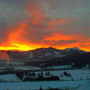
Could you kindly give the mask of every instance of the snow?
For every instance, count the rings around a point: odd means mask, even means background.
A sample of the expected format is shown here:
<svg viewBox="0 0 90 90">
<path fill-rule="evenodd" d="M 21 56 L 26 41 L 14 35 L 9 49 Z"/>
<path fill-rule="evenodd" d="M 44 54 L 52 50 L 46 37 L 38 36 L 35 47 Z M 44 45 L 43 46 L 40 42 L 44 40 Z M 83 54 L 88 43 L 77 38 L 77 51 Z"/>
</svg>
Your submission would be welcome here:
<svg viewBox="0 0 90 90">
<path fill-rule="evenodd" d="M 29 66 L 18 66 L 13 68 L 16 70 L 40 70 L 40 68 L 39 67 Z"/>
<path fill-rule="evenodd" d="M 14 74 L 6 74 L 0 75 L 0 80 L 6 81 L 10 81 L 8 82 L 0 82 L 0 90 L 8 90 L 6 89 L 11 90 L 36 90 L 40 89 L 41 86 L 43 89 L 47 89 L 51 87 L 52 88 L 59 88 L 61 90 L 66 90 L 64 89 L 71 90 L 90 90 L 90 71 L 89 69 L 85 70 L 84 69 L 82 70 L 55 70 L 43 71 L 43 75 L 45 75 L 46 72 L 50 72 L 50 75 L 52 75 L 52 74 L 60 77 L 61 81 L 44 81 L 28 82 L 23 82 Z M 65 76 L 64 73 L 65 72 L 70 73 L 71 76 L 69 77 Z M 34 73 L 38 74 L 36 73 L 41 73 L 41 71 L 38 71 Z M 14 82 L 11 82 L 12 81 Z"/>
<path fill-rule="evenodd" d="M 62 65 L 60 66 L 51 66 L 46 68 L 49 69 L 66 69 L 67 67 L 67 69 L 71 67 L 71 65 Z"/>
<path fill-rule="evenodd" d="M 53 54 L 51 53 L 46 53 L 45 56 L 51 56 Z"/>
<path fill-rule="evenodd" d="M 50 70 L 46 72 L 50 72 L 51 75 L 54 75 L 60 77 L 61 80 L 90 80 L 90 70 Z M 65 72 L 66 72 L 70 74 L 72 76 L 69 77 L 65 76 L 64 73 Z M 43 71 L 43 75 L 45 75 L 46 71 Z M 40 72 L 35 72 L 38 73 Z M 61 76 L 62 76 L 62 77 L 61 78 Z"/>
<path fill-rule="evenodd" d="M 4 75 L 0 75 L 0 81 L 22 81 L 15 75 L 17 74 L 2 74 Z"/>
<path fill-rule="evenodd" d="M 86 88 L 84 89 L 78 89 L 80 86 L 84 86 L 83 85 L 88 83 L 88 81 L 54 81 L 50 82 L 17 82 L 19 83 L 15 82 L 11 83 L 12 82 L 4 83 L 0 83 L 0 90 L 8 90 L 6 89 L 13 90 L 34 90 L 32 89 L 36 90 L 40 89 L 41 86 L 43 89 L 46 89 L 50 87 L 55 88 L 66 89 L 67 88 L 73 90 L 70 88 L 78 88 L 76 89 L 74 90 L 78 90 L 77 89 L 79 90 L 90 90 Z"/>
<path fill-rule="evenodd" d="M 88 82 L 80 86 L 77 90 L 90 90 L 90 81 L 88 81 Z"/>
</svg>

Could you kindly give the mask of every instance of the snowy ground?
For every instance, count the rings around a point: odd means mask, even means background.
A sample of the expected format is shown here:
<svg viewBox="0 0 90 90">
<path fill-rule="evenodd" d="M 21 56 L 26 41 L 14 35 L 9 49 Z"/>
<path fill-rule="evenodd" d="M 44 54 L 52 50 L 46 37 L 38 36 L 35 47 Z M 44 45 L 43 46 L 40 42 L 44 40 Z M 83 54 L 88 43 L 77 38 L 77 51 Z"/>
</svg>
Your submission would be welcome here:
<svg viewBox="0 0 90 90">
<path fill-rule="evenodd" d="M 80 85 L 78 89 L 76 90 L 90 90 L 90 81 L 87 82 L 87 83 Z"/>
<path fill-rule="evenodd" d="M 84 69 L 82 70 L 56 70 L 52 71 L 52 70 L 47 71 L 43 71 L 43 75 L 45 75 L 46 72 L 50 72 L 51 76 L 52 74 L 60 77 L 61 78 L 59 79 L 63 81 L 50 81 L 45 82 L 47 81 L 28 82 L 24 82 L 20 81 L 20 79 L 14 74 L 8 74 L 0 75 L 0 80 L 3 81 L 1 80 L 6 81 L 10 81 L 8 82 L 0 82 L 0 90 L 39 90 L 41 86 L 43 89 L 47 89 L 51 87 L 52 88 L 58 88 L 62 90 L 66 90 L 64 89 L 71 90 L 90 90 L 90 71 L 89 69 L 85 70 Z M 72 75 L 69 77 L 68 77 L 63 74 L 65 72 L 66 72 L 70 74 Z M 41 73 L 39 70 L 38 72 L 34 72 L 37 73 Z M 15 82 L 12 82 L 13 81 Z"/>
<path fill-rule="evenodd" d="M 55 70 L 53 71 L 49 71 L 51 75 L 55 75 L 59 77 L 60 77 L 61 80 L 90 80 L 90 70 Z M 72 76 L 68 77 L 63 74 L 65 72 L 66 72 L 70 74 Z M 43 74 L 47 73 L 45 72 L 47 71 L 43 71 Z M 37 73 L 38 73 L 38 72 L 37 71 Z"/>
<path fill-rule="evenodd" d="M 17 82 L 9 83 L 11 82 L 5 83 L 0 83 L 0 90 L 39 90 L 41 86 L 43 89 L 47 89 L 51 87 L 54 88 L 58 88 L 62 90 L 66 89 L 69 90 L 90 90 L 90 81 L 86 81 L 88 80 L 84 81 L 86 80 L 82 81 L 59 81 L 45 82 Z"/>
<path fill-rule="evenodd" d="M 0 82 L 4 81 L 5 82 L 17 82 L 22 81 L 14 74 L 3 74 L 5 75 L 0 75 Z"/>
</svg>

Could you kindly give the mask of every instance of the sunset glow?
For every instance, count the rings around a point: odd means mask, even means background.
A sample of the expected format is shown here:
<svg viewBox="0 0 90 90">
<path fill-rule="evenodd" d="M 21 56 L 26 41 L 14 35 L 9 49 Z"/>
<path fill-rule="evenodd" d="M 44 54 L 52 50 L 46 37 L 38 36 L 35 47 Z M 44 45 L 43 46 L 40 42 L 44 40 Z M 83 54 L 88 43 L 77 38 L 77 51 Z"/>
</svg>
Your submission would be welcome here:
<svg viewBox="0 0 90 90">
<path fill-rule="evenodd" d="M 90 51 L 90 42 L 89 29 L 90 31 L 89 19 L 87 23 L 87 21 L 86 17 L 84 18 L 81 17 L 81 13 L 79 16 L 79 13 L 75 12 L 76 15 L 77 13 L 77 16 L 73 15 L 73 13 L 69 11 L 69 9 L 72 7 L 68 7 L 69 15 L 68 14 L 68 12 L 64 11 L 65 9 L 62 11 L 60 7 L 60 11 L 61 10 L 59 13 L 59 6 L 54 5 L 55 0 L 50 0 L 48 4 L 45 0 L 44 1 L 38 0 L 26 0 L 26 2 L 20 6 L 24 7 L 22 8 L 18 6 L 19 9 L 24 10 L 23 13 L 27 14 L 27 16 L 24 16 L 22 20 L 19 20 L 22 16 L 22 14 L 18 15 L 20 16 L 16 15 L 19 13 L 16 13 L 14 14 L 18 17 L 21 17 L 16 21 L 15 20 L 17 19 L 13 19 L 16 17 L 14 17 L 12 12 L 11 7 L 8 6 L 9 10 L 11 10 L 10 14 L 7 18 L 11 18 L 10 15 L 13 15 L 11 20 L 12 20 L 9 24 L 11 25 L 4 26 L 6 24 L 0 26 L 0 46 L 0 50 L 13 50 L 26 51 L 33 50 L 39 48 L 46 48 L 51 47 L 59 49 L 71 48 L 76 47 L 86 51 Z M 17 12 L 17 10 L 14 6 L 13 9 Z M 57 9 L 57 12 L 54 11 L 52 10 Z M 75 9 L 77 12 L 77 9 L 76 8 L 72 8 Z M 2 26 L 3 26 L 4 30 L 1 27 Z M 56 1 L 59 2 L 59 0 Z M 1 21 L 4 22 L 4 20 Z M 15 21 L 15 23 L 13 23 L 14 21 Z M 63 8 L 65 8 L 64 6 Z M 83 13 L 85 13 L 84 11 Z M 60 17 L 59 15 L 60 13 Z M 67 16 L 65 16 L 66 14 Z M 7 7 L 6 8 L 7 10 Z M 86 11 L 86 8 L 85 9 Z"/>
</svg>

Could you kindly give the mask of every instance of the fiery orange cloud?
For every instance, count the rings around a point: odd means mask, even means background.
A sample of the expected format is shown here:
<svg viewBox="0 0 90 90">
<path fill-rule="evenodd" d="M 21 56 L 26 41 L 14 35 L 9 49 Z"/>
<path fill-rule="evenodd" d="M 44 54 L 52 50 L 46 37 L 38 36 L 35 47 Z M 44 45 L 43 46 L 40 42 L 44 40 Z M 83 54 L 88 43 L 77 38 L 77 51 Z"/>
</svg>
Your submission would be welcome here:
<svg viewBox="0 0 90 90">
<path fill-rule="evenodd" d="M 54 34 L 49 35 L 44 39 L 47 40 L 51 40 L 49 41 L 53 40 L 57 41 L 62 40 L 73 40 L 84 41 L 82 40 L 86 41 L 90 41 L 90 38 L 85 37 L 84 35 L 79 35 L 81 34 L 77 35 L 79 34 L 73 34 L 67 35 L 69 34 L 56 33 L 52 33 Z"/>
<path fill-rule="evenodd" d="M 53 33 L 55 34 L 52 34 L 48 36 L 46 36 L 46 38 L 44 40 L 49 42 L 49 46 L 50 45 L 55 48 L 61 49 L 70 48 L 77 47 L 81 49 L 86 51 L 90 51 L 90 38 L 88 38 L 82 35 L 75 34 L 69 35 L 57 33 Z"/>
<path fill-rule="evenodd" d="M 0 50 L 12 50 L 27 51 L 32 50 L 43 47 L 47 48 L 48 47 L 53 47 L 59 49 L 63 49 L 68 48 L 77 47 L 83 50 L 90 51 L 90 38 L 86 37 L 87 36 L 77 34 L 73 34 L 69 35 L 56 32 L 57 33 L 53 32 L 54 29 L 54 32 L 57 28 L 60 32 L 62 30 L 58 28 L 57 27 L 57 26 L 67 24 L 69 23 L 69 20 L 67 19 L 56 19 L 50 20 L 50 19 L 48 20 L 45 16 L 44 12 L 42 11 L 41 7 L 33 2 L 29 5 L 27 4 L 26 8 L 29 14 L 30 14 L 30 18 L 24 22 L 22 22 L 15 26 L 12 26 L 9 28 L 10 30 L 11 31 L 6 33 L 7 37 L 7 38 L 6 42 L 3 42 L 0 46 Z M 40 33 L 37 33 L 38 32 Z"/>
<path fill-rule="evenodd" d="M 38 4 L 37 6 L 33 0 L 32 0 L 32 4 L 29 3 L 30 5 L 27 4 L 26 8 L 28 12 L 31 16 L 32 17 L 28 19 L 30 20 L 26 20 L 25 22 L 22 22 L 17 25 L 13 27 L 12 26 L 9 28 L 11 32 L 7 33 L 9 32 L 5 33 L 7 34 L 7 38 L 6 42 L 3 42 L 0 46 L 0 50 L 15 50 L 26 51 L 42 47 L 42 46 L 35 44 L 31 42 L 30 43 L 30 38 L 29 41 L 25 38 L 24 37 L 26 33 L 28 33 L 26 30 L 29 26 L 29 30 L 30 29 L 33 27 L 31 25 L 27 25 L 29 24 L 27 23 L 32 24 L 40 25 L 42 21 L 43 16 L 42 11 L 41 12 Z M 30 33 L 32 32 L 28 32 Z"/>
<path fill-rule="evenodd" d="M 36 24 L 37 25 L 41 24 L 42 21 L 44 16 L 44 11 L 43 13 L 41 6 L 40 8 L 40 3 L 37 2 L 37 0 L 35 1 L 31 0 L 32 2 L 33 3 L 28 3 L 26 7 L 26 8 L 28 12 L 31 16 L 30 21 L 31 24 Z"/>
<path fill-rule="evenodd" d="M 28 27 L 29 26 L 25 23 L 20 23 L 19 25 L 14 28 L 11 29 L 13 29 L 12 32 L 9 33 L 7 38 L 7 42 L 4 42 L 2 45 L 1 43 L 0 50 L 15 50 L 26 51 L 33 50 L 37 48 L 46 47 L 44 48 L 49 47 L 53 47 L 59 49 L 63 49 L 68 48 L 77 47 L 84 50 L 89 51 L 90 51 L 90 38 L 88 38 L 82 35 L 83 36 L 79 35 L 75 35 L 77 34 L 73 35 L 75 34 L 69 35 L 57 33 L 53 33 L 45 36 L 44 37 L 40 42 L 40 43 L 37 42 L 33 43 L 30 39 L 29 41 L 26 37 L 25 39 L 24 36 L 27 35 L 26 30 Z"/>
<path fill-rule="evenodd" d="M 25 38 L 23 37 L 26 32 L 25 31 L 27 27 L 28 27 L 26 23 L 20 23 L 19 25 L 11 29 L 14 29 L 10 31 L 12 32 L 8 33 L 7 40 L 7 42 L 4 42 L 2 45 L 1 43 L 0 50 L 15 50 L 26 51 L 38 48 L 38 47 L 42 47 L 40 45 L 36 45 L 31 42 L 26 40 L 27 39 L 23 39 Z"/>
</svg>

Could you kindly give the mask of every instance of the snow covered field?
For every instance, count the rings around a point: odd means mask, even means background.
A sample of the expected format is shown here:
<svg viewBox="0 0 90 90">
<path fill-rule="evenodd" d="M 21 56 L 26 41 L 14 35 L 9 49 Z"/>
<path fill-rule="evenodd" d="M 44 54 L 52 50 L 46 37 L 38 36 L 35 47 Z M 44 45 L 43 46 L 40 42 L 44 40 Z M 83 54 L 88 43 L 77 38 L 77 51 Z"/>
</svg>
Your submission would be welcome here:
<svg viewBox="0 0 90 90">
<path fill-rule="evenodd" d="M 3 74 L 5 75 L 0 75 L 0 79 L 1 83 L 2 81 L 7 82 L 17 82 L 22 81 L 14 74 Z"/>
<path fill-rule="evenodd" d="M 62 90 L 66 90 L 64 89 L 71 90 L 90 90 L 90 81 L 85 80 L 83 81 L 54 81 L 50 82 L 52 81 L 48 82 L 16 82 L 10 83 L 12 82 L 4 83 L 0 83 L 0 90 L 39 90 L 41 86 L 43 89 L 47 89 L 51 87 L 54 88 L 58 88 Z"/>
<path fill-rule="evenodd" d="M 87 70 L 83 70 L 85 69 L 81 70 L 83 69 L 79 70 L 56 70 L 52 71 L 54 70 L 50 71 L 49 71 L 51 75 L 55 75 L 59 77 L 60 77 L 61 80 L 90 80 L 90 70 L 89 69 Z M 68 72 L 66 73 L 70 74 L 70 77 L 64 75 L 64 72 Z M 43 71 L 43 74 L 47 73 L 45 72 L 47 71 Z M 37 73 L 38 73 L 38 72 L 37 71 Z"/>
<path fill-rule="evenodd" d="M 90 90 L 90 81 L 87 82 L 87 83 L 80 85 L 80 87 L 76 90 Z"/>
<path fill-rule="evenodd" d="M 61 90 L 90 90 L 90 71 L 89 69 L 85 70 L 84 69 L 82 70 L 55 70 L 43 71 L 43 74 L 44 76 L 47 71 L 48 73 L 49 71 L 50 75 L 55 75 L 59 77 L 60 79 L 60 81 L 38 81 L 34 82 L 36 81 L 30 82 L 24 82 L 19 79 L 19 77 L 18 77 L 14 74 L 8 74 L 0 75 L 0 80 L 3 81 L 1 80 L 6 81 L 10 81 L 8 82 L 0 82 L 0 90 L 39 90 L 41 86 L 42 89 L 43 87 L 43 90 L 47 89 L 51 87 L 52 88 L 57 88 Z M 63 73 L 66 72 L 70 74 L 70 76 L 67 76 Z M 39 72 L 35 72 L 36 74 L 41 73 L 41 71 L 37 71 Z"/>
</svg>

